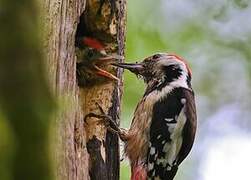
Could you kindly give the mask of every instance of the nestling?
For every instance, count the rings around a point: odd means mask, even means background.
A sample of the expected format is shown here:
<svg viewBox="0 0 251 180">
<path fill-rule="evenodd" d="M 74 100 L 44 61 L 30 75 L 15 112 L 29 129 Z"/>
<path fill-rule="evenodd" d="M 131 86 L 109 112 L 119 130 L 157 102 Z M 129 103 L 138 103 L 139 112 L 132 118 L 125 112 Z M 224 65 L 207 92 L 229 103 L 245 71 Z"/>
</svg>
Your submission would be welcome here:
<svg viewBox="0 0 251 180">
<path fill-rule="evenodd" d="M 76 41 L 77 66 L 77 77 L 79 86 L 88 86 L 103 82 L 107 80 L 118 80 L 118 78 L 112 74 L 103 69 L 107 67 L 108 63 L 109 63 L 115 59 L 119 59 L 123 57 L 116 55 L 110 55 L 106 54 L 103 44 L 97 40 L 93 38 L 85 37 L 79 37 Z"/>
</svg>

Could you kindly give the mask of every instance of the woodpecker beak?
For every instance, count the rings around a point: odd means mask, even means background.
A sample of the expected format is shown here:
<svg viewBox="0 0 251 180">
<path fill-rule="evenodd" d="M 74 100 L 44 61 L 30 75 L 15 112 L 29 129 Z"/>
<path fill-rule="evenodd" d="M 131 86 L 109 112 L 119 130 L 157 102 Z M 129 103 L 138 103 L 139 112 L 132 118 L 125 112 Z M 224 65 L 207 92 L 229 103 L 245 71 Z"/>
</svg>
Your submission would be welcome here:
<svg viewBox="0 0 251 180">
<path fill-rule="evenodd" d="M 144 67 L 143 68 L 142 64 L 138 63 L 112 63 L 113 66 L 116 66 L 121 68 L 126 69 L 137 75 L 142 75 Z"/>
</svg>

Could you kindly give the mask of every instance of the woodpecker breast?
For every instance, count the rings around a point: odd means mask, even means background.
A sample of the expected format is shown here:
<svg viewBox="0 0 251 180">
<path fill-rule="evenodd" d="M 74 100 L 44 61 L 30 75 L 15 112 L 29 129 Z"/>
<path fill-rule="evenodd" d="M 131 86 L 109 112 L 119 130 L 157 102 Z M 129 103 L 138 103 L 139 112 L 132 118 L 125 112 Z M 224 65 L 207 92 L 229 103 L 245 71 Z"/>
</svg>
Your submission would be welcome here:
<svg viewBox="0 0 251 180">
<path fill-rule="evenodd" d="M 196 128 L 196 117 L 193 91 L 182 87 L 176 88 L 170 88 L 166 87 L 166 94 L 158 95 L 157 99 L 154 91 L 148 94 L 146 94 L 136 109 L 134 118 L 128 133 L 133 137 L 126 142 L 125 151 L 134 167 L 145 165 L 148 178 L 155 178 L 166 179 L 170 176 L 170 180 L 174 177 L 178 169 L 178 165 L 182 162 L 189 152 L 192 146 Z"/>
</svg>

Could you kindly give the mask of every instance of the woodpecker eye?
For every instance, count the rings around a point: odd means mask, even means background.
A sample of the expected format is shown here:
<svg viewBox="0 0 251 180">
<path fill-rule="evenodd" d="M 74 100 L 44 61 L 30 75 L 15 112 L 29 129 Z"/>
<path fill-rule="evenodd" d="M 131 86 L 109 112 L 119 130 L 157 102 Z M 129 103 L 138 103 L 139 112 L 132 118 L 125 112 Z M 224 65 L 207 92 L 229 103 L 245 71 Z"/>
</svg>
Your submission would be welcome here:
<svg viewBox="0 0 251 180">
<path fill-rule="evenodd" d="M 160 58 L 161 55 L 160 54 L 156 54 L 155 55 L 154 54 L 152 58 L 154 59 L 156 59 Z"/>
</svg>

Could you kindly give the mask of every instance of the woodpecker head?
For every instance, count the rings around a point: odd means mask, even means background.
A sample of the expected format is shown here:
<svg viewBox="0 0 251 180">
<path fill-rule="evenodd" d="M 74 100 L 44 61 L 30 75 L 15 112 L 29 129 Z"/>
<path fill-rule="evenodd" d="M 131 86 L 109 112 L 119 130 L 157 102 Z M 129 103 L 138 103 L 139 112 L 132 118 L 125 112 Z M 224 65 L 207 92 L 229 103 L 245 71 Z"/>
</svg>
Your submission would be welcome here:
<svg viewBox="0 0 251 180">
<path fill-rule="evenodd" d="M 142 62 L 138 63 L 113 63 L 113 65 L 126 69 L 130 70 L 132 72 L 143 79 L 147 84 L 155 84 L 160 85 L 164 83 L 166 85 L 171 85 L 174 87 L 181 87 L 190 88 L 191 86 L 191 71 L 185 61 L 181 58 L 175 55 L 166 53 L 158 53 L 146 58 Z"/>
</svg>

